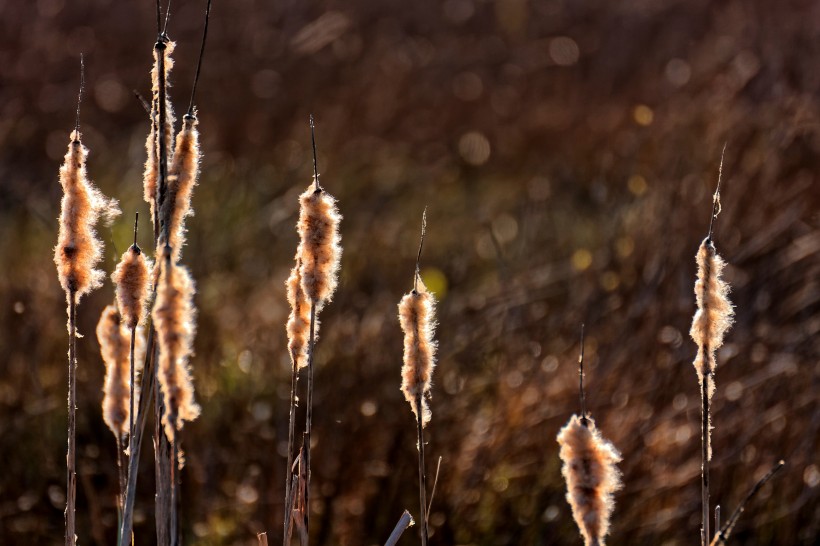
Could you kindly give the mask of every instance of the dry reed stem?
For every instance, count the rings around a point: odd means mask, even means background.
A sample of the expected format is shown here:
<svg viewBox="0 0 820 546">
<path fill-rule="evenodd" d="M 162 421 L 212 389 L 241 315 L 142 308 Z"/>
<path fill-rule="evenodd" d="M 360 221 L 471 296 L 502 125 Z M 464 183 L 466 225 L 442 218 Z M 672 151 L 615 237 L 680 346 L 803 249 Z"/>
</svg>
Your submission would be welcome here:
<svg viewBox="0 0 820 546">
<path fill-rule="evenodd" d="M 414 524 L 414 520 L 409 512 L 405 510 L 394 528 L 384 546 L 395 546 L 406 529 Z"/>
<path fill-rule="evenodd" d="M 66 528 L 65 541 L 65 546 L 74 546 L 76 542 L 76 516 L 75 512 L 76 496 L 76 375 L 77 368 L 76 349 L 76 313 L 77 301 L 76 292 L 72 290 L 68 294 L 69 304 L 69 359 L 68 388 L 68 437 L 67 460 L 67 477 L 65 523 Z"/>
<path fill-rule="evenodd" d="M 587 546 L 603 546 L 605 537 L 609 529 L 610 519 L 614 506 L 613 493 L 621 487 L 620 474 L 615 464 L 621 460 L 621 456 L 611 443 L 603 438 L 591 418 L 573 415 L 568 423 L 561 430 L 557 438 L 560 448 L 560 457 L 563 462 L 562 473 L 567 485 L 567 499 L 572 509 L 573 516 Z"/>
</svg>

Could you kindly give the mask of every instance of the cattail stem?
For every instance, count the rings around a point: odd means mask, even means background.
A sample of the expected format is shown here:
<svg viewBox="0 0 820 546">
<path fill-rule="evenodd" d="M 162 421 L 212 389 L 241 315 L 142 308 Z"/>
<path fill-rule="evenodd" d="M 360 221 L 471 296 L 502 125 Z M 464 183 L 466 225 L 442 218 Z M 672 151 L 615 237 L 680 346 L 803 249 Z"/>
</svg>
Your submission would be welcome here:
<svg viewBox="0 0 820 546">
<path fill-rule="evenodd" d="M 295 417 L 296 395 L 298 376 L 298 366 L 297 355 L 292 352 L 292 376 L 290 397 L 289 418 L 288 455 L 286 473 L 286 488 L 284 518 L 284 527 L 283 546 L 287 546 L 289 539 L 289 532 L 291 516 L 291 508 L 293 491 L 291 487 L 291 481 L 293 461 L 293 454 L 295 430 Z"/>
<path fill-rule="evenodd" d="M 305 437 L 305 460 L 306 464 L 305 473 L 306 477 L 305 490 L 305 534 L 309 537 L 310 502 L 311 458 L 311 441 L 312 419 L 314 376 L 315 329 L 316 317 L 316 303 L 311 301 L 308 355 L 308 375 L 307 398 L 306 420 Z"/>
<path fill-rule="evenodd" d="M 414 521 L 410 513 L 406 509 L 386 542 L 384 546 L 395 546 L 405 530 L 409 527 L 413 525 Z"/>
<path fill-rule="evenodd" d="M 76 517 L 75 513 L 76 495 L 76 372 L 77 368 L 76 347 L 76 315 L 77 299 L 75 290 L 70 290 L 68 295 L 69 303 L 69 360 L 68 383 L 68 437 L 67 460 L 67 480 L 65 521 L 66 525 L 65 544 L 71 546 L 75 546 Z"/>
<path fill-rule="evenodd" d="M 709 481 L 710 461 L 709 453 L 710 433 L 709 429 L 710 417 L 710 401 L 708 391 L 708 383 L 710 376 L 710 372 L 706 371 L 704 375 L 701 387 L 702 409 L 702 495 L 702 545 L 707 546 L 710 534 L 709 525 L 710 482 Z"/>
<path fill-rule="evenodd" d="M 129 465 L 127 475 L 127 484 L 124 504 L 119 546 L 129 546 L 133 543 L 131 539 L 139 460 L 141 449 L 141 443 L 153 392 L 154 383 L 153 379 L 154 375 L 153 369 L 155 361 L 154 338 L 154 330 L 149 322 L 148 331 L 148 349 L 145 356 L 145 364 L 141 381 L 141 396 L 135 423 L 129 443 Z"/>
<path fill-rule="evenodd" d="M 153 376 L 154 388 L 157 394 L 155 398 L 155 427 L 154 434 L 156 490 L 155 505 L 155 517 L 158 546 L 168 546 L 170 542 L 171 494 L 170 471 L 167 467 L 171 457 L 171 447 L 162 423 L 166 408 L 163 401 L 157 376 L 160 366 L 156 365 Z M 159 363 L 159 349 L 157 345 L 155 359 Z"/>
<path fill-rule="evenodd" d="M 171 497 L 170 533 L 171 546 L 177 546 L 179 542 L 178 515 L 178 508 L 179 496 L 178 483 L 179 477 L 177 472 L 178 464 L 178 446 L 176 430 L 172 442 L 172 450 L 170 463 Z"/>
<path fill-rule="evenodd" d="M 123 502 L 126 486 L 124 456 L 122 436 L 118 435 L 116 438 L 118 474 L 119 479 L 120 493 L 118 499 L 118 510 L 121 512 L 123 508 Z"/>
<path fill-rule="evenodd" d="M 156 208 L 161 208 L 167 194 L 167 145 L 165 132 L 166 120 L 167 116 L 166 109 L 166 97 L 167 93 L 166 84 L 165 61 L 165 53 L 166 47 L 164 34 L 158 38 L 155 47 L 157 51 L 158 75 L 158 111 L 159 115 L 157 136 L 158 140 L 158 145 L 159 167 L 158 171 L 159 197 Z M 168 219 L 161 219 L 160 236 L 164 234 L 167 241 Z"/>
<path fill-rule="evenodd" d="M 423 395 L 420 391 L 417 397 L 416 406 L 420 410 L 416 412 L 417 416 L 417 432 L 418 450 L 419 456 L 418 460 L 419 470 L 419 491 L 420 513 L 420 533 L 422 546 L 427 546 L 428 535 L 426 511 L 427 511 L 426 494 L 426 478 L 424 454 L 423 427 L 422 397 Z"/>
</svg>

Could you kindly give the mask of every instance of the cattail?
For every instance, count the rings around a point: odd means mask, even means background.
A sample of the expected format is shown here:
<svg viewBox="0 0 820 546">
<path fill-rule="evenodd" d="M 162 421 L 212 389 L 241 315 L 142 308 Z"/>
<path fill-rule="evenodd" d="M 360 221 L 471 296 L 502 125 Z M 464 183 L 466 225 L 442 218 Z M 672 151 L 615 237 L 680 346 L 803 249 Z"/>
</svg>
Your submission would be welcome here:
<svg viewBox="0 0 820 546">
<path fill-rule="evenodd" d="M 59 222 L 60 228 L 54 258 L 62 288 L 67 294 L 74 293 L 78 302 L 81 296 L 101 286 L 105 275 L 103 271 L 94 269 L 102 255 L 102 244 L 98 239 L 94 228 L 101 215 L 107 225 L 120 213 L 116 200 L 107 198 L 88 180 L 86 169 L 87 148 L 80 142 L 80 133 L 76 130 L 71 133 L 69 146 L 60 173 L 60 180 L 64 193 L 62 200 Z"/>
<path fill-rule="evenodd" d="M 308 300 L 316 305 L 318 310 L 331 299 L 337 285 L 337 278 L 342 250 L 338 228 L 341 217 L 337 209 L 335 199 L 316 183 L 310 186 L 300 197 L 300 216 L 297 227 L 300 237 L 301 285 Z"/>
<path fill-rule="evenodd" d="M 152 219 L 156 221 L 158 212 L 156 208 L 159 200 L 158 187 L 160 165 L 159 152 L 159 136 L 161 132 L 164 139 L 164 148 L 168 154 L 172 149 L 174 135 L 173 130 L 175 119 L 171 102 L 167 89 L 170 85 L 169 76 L 174 64 L 172 56 L 175 46 L 174 42 L 165 40 L 157 43 L 153 51 L 154 62 L 151 72 L 152 88 L 151 127 L 146 142 L 147 157 L 144 168 L 143 182 L 144 190 L 144 200 L 150 205 Z M 164 95 L 164 128 L 160 129 L 159 100 Z M 160 79 L 160 56 L 162 54 L 163 74 Z M 159 229 L 157 224 L 154 229 Z"/>
<path fill-rule="evenodd" d="M 699 347 L 694 363 L 700 382 L 707 381 L 707 391 L 710 399 L 715 388 L 713 377 L 716 366 L 715 351 L 722 345 L 725 334 L 733 322 L 734 309 L 728 298 L 729 287 L 721 276 L 726 263 L 717 253 L 714 245 L 710 238 L 706 238 L 700 246 L 696 258 L 698 267 L 697 278 L 694 289 L 697 302 L 697 310 L 694 316 L 690 332 L 692 338 Z"/>
<path fill-rule="evenodd" d="M 112 275 L 112 280 L 116 286 L 116 294 L 118 306 L 121 311 L 124 324 L 129 328 L 133 329 L 143 322 L 146 312 L 146 307 L 149 295 L 149 272 L 153 265 L 137 245 L 133 245 L 124 252 L 120 261 Z"/>
<path fill-rule="evenodd" d="M 286 282 L 287 297 L 291 310 L 287 324 L 288 346 L 293 365 L 298 369 L 304 368 L 307 364 L 306 355 L 307 351 L 310 321 L 310 304 L 302 287 L 301 276 L 301 260 L 297 251 L 296 263 L 292 269 L 291 274 Z M 319 323 L 318 318 L 314 318 L 314 337 L 318 334 Z"/>
<path fill-rule="evenodd" d="M 183 119 L 183 126 L 176 138 L 176 146 L 168 177 L 168 189 L 161 213 L 161 222 L 168 222 L 160 238 L 160 243 L 164 244 L 166 240 L 173 250 L 172 260 L 178 261 L 181 249 L 185 242 L 184 236 L 185 232 L 184 222 L 186 217 L 192 214 L 191 207 L 191 196 L 197 181 L 200 157 L 199 142 L 199 135 L 197 128 L 198 121 L 195 114 L 186 114 Z"/>
<path fill-rule="evenodd" d="M 158 377 L 166 409 L 163 419 L 166 437 L 174 440 L 176 430 L 181 429 L 184 421 L 191 421 L 197 418 L 201 408 L 194 402 L 194 392 L 188 361 L 191 354 L 195 329 L 193 301 L 194 285 L 187 270 L 183 266 L 171 266 L 170 253 L 166 246 L 166 258 L 161 270 L 160 280 L 158 284 L 157 297 L 152 313 L 160 350 Z"/>
<path fill-rule="evenodd" d="M 613 493 L 620 488 L 620 474 L 615 464 L 621 460 L 620 454 L 609 442 L 602 437 L 591 418 L 573 415 L 568 423 L 561 430 L 557 438 L 560 448 L 560 457 L 564 463 L 562 470 L 567 486 L 567 499 L 572 509 L 573 515 L 587 546 L 602 546 L 609 529 L 611 515 L 614 507 Z"/>
<path fill-rule="evenodd" d="M 423 427 L 432 419 L 427 400 L 431 386 L 431 378 L 435 363 L 436 343 L 433 339 L 435 324 L 435 298 L 426 288 L 424 284 L 419 280 L 416 288 L 404 296 L 398 305 L 400 324 L 404 334 L 404 354 L 401 389 L 418 419 L 420 414 Z M 420 399 L 422 407 L 417 407 Z"/>
<path fill-rule="evenodd" d="M 109 305 L 103 310 L 96 329 L 97 338 L 100 345 L 102 358 L 106 368 L 106 373 L 103 391 L 104 395 L 102 406 L 104 422 L 119 440 L 129 435 L 129 422 L 131 402 L 130 382 L 130 342 L 131 332 L 118 311 L 116 305 Z M 144 355 L 144 345 L 143 336 L 139 335 L 136 350 L 138 357 Z M 136 364 L 137 372 L 140 368 L 140 364 Z M 141 362 L 142 358 L 137 358 L 136 362 Z"/>
</svg>

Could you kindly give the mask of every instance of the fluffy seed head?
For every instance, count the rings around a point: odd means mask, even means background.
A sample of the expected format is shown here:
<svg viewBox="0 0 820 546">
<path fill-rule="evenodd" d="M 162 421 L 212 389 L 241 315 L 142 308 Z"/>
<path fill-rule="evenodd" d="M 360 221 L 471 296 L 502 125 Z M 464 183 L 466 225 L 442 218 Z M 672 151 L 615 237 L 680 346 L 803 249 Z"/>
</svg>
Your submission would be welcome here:
<svg viewBox="0 0 820 546">
<path fill-rule="evenodd" d="M 116 292 L 117 302 L 123 318 L 123 323 L 129 328 L 135 328 L 144 320 L 149 291 L 149 272 L 152 266 L 151 262 L 145 258 L 144 253 L 136 246 L 131 246 L 123 255 L 112 276 L 112 280 L 116 286 Z"/>
<path fill-rule="evenodd" d="M 338 228 L 341 217 L 337 209 L 335 199 L 321 188 L 316 190 L 312 184 L 300 197 L 300 216 L 297 227 L 300 237 L 301 279 L 302 287 L 308 300 L 314 302 L 319 308 L 331 299 L 337 285 L 337 278 L 342 250 Z"/>
<path fill-rule="evenodd" d="M 725 263 L 717 253 L 711 240 L 707 238 L 701 244 L 696 257 L 698 267 L 697 278 L 694 289 L 697 302 L 697 310 L 694 316 L 690 332 L 692 338 L 699 347 L 694 363 L 700 382 L 707 378 L 708 383 L 708 394 L 711 399 L 715 387 L 712 376 L 716 366 L 715 352 L 723 343 L 725 334 L 733 322 L 734 309 L 728 298 L 729 286 L 721 277 Z"/>
<path fill-rule="evenodd" d="M 560 457 L 563 462 L 562 473 L 567 485 L 567 500 L 571 506 L 573 515 L 587 546 L 603 546 L 605 537 L 609 529 L 611 515 L 614 507 L 613 493 L 621 487 L 620 473 L 615 465 L 621 460 L 621 456 L 611 443 L 603 438 L 590 417 L 585 420 L 574 414 L 568 423 L 561 430 L 557 438 L 560 448 Z"/>
<path fill-rule="evenodd" d="M 104 395 L 102 406 L 104 421 L 114 435 L 121 439 L 129 434 L 130 402 L 130 329 L 123 323 L 115 305 L 109 305 L 103 310 L 96 329 L 96 333 L 106 371 L 103 390 Z M 135 363 L 142 362 L 145 350 L 144 337 L 140 328 L 135 339 Z M 142 367 L 138 364 L 135 371 L 140 371 Z M 138 391 L 135 390 L 135 399 L 138 399 Z"/>
<path fill-rule="evenodd" d="M 161 131 L 165 142 L 165 148 L 169 157 L 173 150 L 173 130 L 175 119 L 171 102 L 167 89 L 170 85 L 170 73 L 174 64 L 172 56 L 175 46 L 175 42 L 167 41 L 163 50 L 153 49 L 154 63 L 151 70 L 152 90 L 151 127 L 146 142 L 147 157 L 144 169 L 144 200 L 150 204 L 152 220 L 155 216 L 155 209 L 158 192 L 159 165 L 158 160 L 158 136 Z M 160 52 L 164 52 L 164 75 L 166 87 L 165 98 L 165 124 L 160 132 L 159 126 L 159 97 L 160 93 L 159 70 Z"/>
<path fill-rule="evenodd" d="M 199 138 L 197 127 L 198 122 L 195 115 L 185 115 L 183 121 L 183 126 L 176 138 L 176 145 L 168 177 L 168 189 L 161 213 L 162 221 L 168 224 L 162 231 L 167 233 L 167 237 L 163 234 L 160 239 L 160 244 L 165 244 L 166 238 L 173 251 L 172 259 L 176 262 L 179 258 L 181 249 L 185 242 L 185 229 L 184 222 L 186 217 L 192 214 L 191 207 L 191 196 L 198 177 L 200 157 Z"/>
<path fill-rule="evenodd" d="M 427 400 L 431 387 L 431 378 L 435 364 L 436 343 L 433 338 L 435 327 L 435 299 L 419 279 L 417 288 L 404 296 L 399 303 L 399 321 L 404 334 L 404 357 L 402 371 L 402 384 L 401 389 L 418 419 L 420 410 L 423 427 L 431 420 L 431 413 Z M 421 397 L 422 408 L 418 407 L 418 397 Z"/>
<path fill-rule="evenodd" d="M 306 352 L 308 342 L 310 318 L 310 304 L 305 295 L 301 280 L 301 266 L 300 251 L 297 250 L 296 262 L 286 283 L 287 296 L 291 309 L 287 324 L 288 345 L 293 364 L 299 369 L 307 366 Z M 317 317 L 314 326 L 314 336 L 318 334 L 319 322 Z"/>
<path fill-rule="evenodd" d="M 86 162 L 88 150 L 80 141 L 80 135 L 75 130 L 71 135 L 70 141 L 63 165 L 60 169 L 60 181 L 64 193 L 62 198 L 58 240 L 55 250 L 54 259 L 62 288 L 68 294 L 76 291 L 77 301 L 83 295 L 99 287 L 104 280 L 104 272 L 95 268 L 102 255 L 102 243 L 98 240 L 95 227 L 101 215 L 108 225 L 120 213 L 116 200 L 107 198 L 87 179 Z"/>
<path fill-rule="evenodd" d="M 152 316 L 157 333 L 160 351 L 158 378 L 166 409 L 163 421 L 166 436 L 173 441 L 176 431 L 181 429 L 185 421 L 191 421 L 199 417 L 200 407 L 194 402 L 194 391 L 188 362 L 191 355 L 195 328 L 195 314 L 192 300 L 194 292 L 193 283 L 187 270 L 180 266 L 171 266 L 167 256 L 162 266 L 157 292 L 156 301 L 152 312 Z"/>
</svg>

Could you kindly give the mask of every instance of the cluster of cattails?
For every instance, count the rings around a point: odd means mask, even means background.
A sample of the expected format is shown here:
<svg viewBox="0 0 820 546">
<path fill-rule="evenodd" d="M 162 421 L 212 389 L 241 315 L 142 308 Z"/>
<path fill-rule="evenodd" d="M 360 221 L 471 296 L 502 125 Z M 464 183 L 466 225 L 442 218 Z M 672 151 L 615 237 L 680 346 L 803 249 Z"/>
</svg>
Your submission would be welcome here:
<svg viewBox="0 0 820 546">
<path fill-rule="evenodd" d="M 303 543 L 306 543 L 309 531 L 310 462 L 314 379 L 314 351 L 319 322 L 318 314 L 332 298 L 337 285 L 342 250 L 339 229 L 341 218 L 334 198 L 320 185 L 317 166 L 314 123 L 311 115 L 310 122 L 314 155 L 314 174 L 312 183 L 299 197 L 300 210 L 297 229 L 300 238 L 295 257 L 295 264 L 286 282 L 287 296 L 291 309 L 286 327 L 292 372 L 289 420 L 288 460 L 285 497 L 284 543 L 288 543 L 295 525 Z M 299 454 L 299 464 L 295 474 L 293 469 L 298 378 L 299 370 L 307 368 L 307 388 L 305 426 L 302 447 Z"/>
<path fill-rule="evenodd" d="M 174 44 L 159 27 L 161 19 L 157 2 L 158 35 L 151 74 L 152 96 L 142 193 L 150 205 L 156 255 L 163 256 L 153 265 L 137 244 L 136 224 L 133 244 L 123 255 L 112 276 L 115 287 L 115 301 L 103 310 L 96 331 L 105 368 L 102 409 L 104 421 L 116 438 L 120 473 L 121 545 L 130 544 L 132 519 L 141 435 L 145 425 L 147 405 L 140 395 L 150 398 L 154 390 L 159 411 L 156 417 L 164 426 L 163 442 L 174 441 L 184 422 L 194 420 L 198 414 L 189 365 L 195 329 L 193 300 L 194 286 L 187 270 L 178 263 L 185 240 L 184 219 L 191 214 L 191 195 L 199 174 L 200 151 L 194 100 L 195 80 L 190 103 L 179 134 L 174 137 L 175 120 L 168 90 Z M 88 180 L 86 169 L 87 149 L 82 144 L 79 129 L 79 100 L 77 120 L 59 177 L 64 192 L 55 257 L 59 280 L 69 302 L 69 441 L 67 467 L 66 546 L 75 545 L 75 478 L 76 339 L 76 306 L 82 296 L 101 285 L 106 274 L 97 268 L 103 249 L 94 228 L 101 216 L 110 222 L 119 212 L 115 201 L 104 197 Z M 196 78 L 200 72 L 211 0 L 206 8 L 206 21 Z M 178 452 L 174 444 L 172 468 L 176 465 Z M 176 544 L 175 528 L 172 524 L 170 542 Z M 123 455 L 128 455 L 127 472 L 122 463 Z"/>
</svg>

